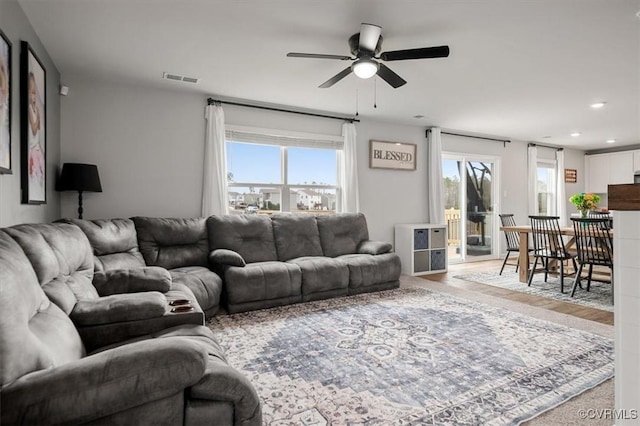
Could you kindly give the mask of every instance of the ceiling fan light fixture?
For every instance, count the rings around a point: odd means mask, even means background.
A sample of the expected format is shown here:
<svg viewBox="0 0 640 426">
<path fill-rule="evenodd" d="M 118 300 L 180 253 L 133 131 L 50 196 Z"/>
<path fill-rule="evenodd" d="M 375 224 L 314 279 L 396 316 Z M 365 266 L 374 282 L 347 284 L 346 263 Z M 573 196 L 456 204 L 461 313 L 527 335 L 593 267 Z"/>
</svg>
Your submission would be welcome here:
<svg viewBox="0 0 640 426">
<path fill-rule="evenodd" d="M 369 58 L 360 58 L 354 62 L 352 66 L 352 70 L 356 76 L 363 79 L 367 79 L 373 77 L 377 73 L 379 68 L 379 64 L 375 61 Z"/>
</svg>

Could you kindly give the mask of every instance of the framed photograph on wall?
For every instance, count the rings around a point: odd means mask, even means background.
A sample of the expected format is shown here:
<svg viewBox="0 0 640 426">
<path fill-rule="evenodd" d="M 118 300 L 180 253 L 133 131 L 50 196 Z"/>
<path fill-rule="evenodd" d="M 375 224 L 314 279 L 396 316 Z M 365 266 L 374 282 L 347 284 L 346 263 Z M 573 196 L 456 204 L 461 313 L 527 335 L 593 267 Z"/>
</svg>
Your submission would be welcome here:
<svg viewBox="0 0 640 426">
<path fill-rule="evenodd" d="M 11 83 L 12 58 L 11 54 L 12 50 L 12 46 L 9 40 L 4 33 L 0 29 L 0 174 L 8 174 L 12 173 L 11 155 L 11 97 L 12 90 Z"/>
<path fill-rule="evenodd" d="M 369 164 L 370 168 L 380 168 L 404 170 L 416 170 L 416 144 L 370 140 Z"/>
<path fill-rule="evenodd" d="M 42 63 L 26 41 L 22 41 L 21 48 L 21 132 L 21 172 L 22 204 L 46 204 L 46 71 Z"/>
</svg>

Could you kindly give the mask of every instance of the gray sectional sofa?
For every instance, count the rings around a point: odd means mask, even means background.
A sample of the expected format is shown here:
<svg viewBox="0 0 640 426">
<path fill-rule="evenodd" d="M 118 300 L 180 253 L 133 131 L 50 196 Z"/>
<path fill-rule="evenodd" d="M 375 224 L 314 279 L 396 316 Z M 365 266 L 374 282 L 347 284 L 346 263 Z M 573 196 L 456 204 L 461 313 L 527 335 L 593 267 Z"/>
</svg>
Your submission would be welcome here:
<svg viewBox="0 0 640 426">
<path fill-rule="evenodd" d="M 270 217 L 260 215 L 212 216 L 207 219 L 211 264 L 224 278 L 224 297 L 228 311 L 232 313 L 324 298 L 397 288 L 401 271 L 400 259 L 391 249 L 391 244 L 369 240 L 366 220 L 363 214 L 332 214 L 315 216 L 304 214 L 280 213 Z"/>
<path fill-rule="evenodd" d="M 99 287 L 94 286 L 94 269 L 113 264 L 113 253 L 94 257 L 89 240 L 77 225 L 63 223 L 20 225 L 0 230 L 0 386 L 0 424 L 201 424 L 212 421 L 217 424 L 259 425 L 261 421 L 260 401 L 254 387 L 243 375 L 228 365 L 223 352 L 208 328 L 202 325 L 202 311 L 196 315 L 170 313 L 167 301 L 171 294 L 169 275 L 155 269 L 135 268 L 128 274 L 121 269 L 113 269 L 113 288 L 106 285 L 103 276 L 98 281 Z M 136 258 L 135 250 L 128 250 L 129 261 Z M 196 317 L 198 324 L 190 324 Z"/>
<path fill-rule="evenodd" d="M 203 322 L 223 305 L 230 313 L 398 287 L 401 267 L 399 257 L 391 252 L 391 244 L 369 241 L 366 219 L 362 214 L 340 214 L 314 215 L 282 213 L 271 217 L 259 215 L 217 216 L 190 219 L 135 217 L 130 219 L 81 220 L 67 219 L 51 224 L 24 224 L 0 230 L 0 424 L 192 424 L 257 425 L 261 423 L 260 401 L 252 383 L 227 363 L 223 351 Z M 186 312 L 173 312 L 172 300 L 187 299 L 193 310 Z"/>
</svg>

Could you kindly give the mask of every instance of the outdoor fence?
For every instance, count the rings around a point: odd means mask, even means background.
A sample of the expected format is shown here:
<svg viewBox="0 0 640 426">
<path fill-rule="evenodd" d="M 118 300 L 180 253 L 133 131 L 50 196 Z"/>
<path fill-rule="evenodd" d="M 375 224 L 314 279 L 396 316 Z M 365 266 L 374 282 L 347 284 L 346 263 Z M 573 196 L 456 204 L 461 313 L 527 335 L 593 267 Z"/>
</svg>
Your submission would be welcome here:
<svg viewBox="0 0 640 426">
<path fill-rule="evenodd" d="M 455 209 L 445 209 L 445 219 L 447 224 L 448 234 L 448 245 L 459 246 L 460 244 L 460 222 L 461 218 L 459 209 Z"/>
</svg>

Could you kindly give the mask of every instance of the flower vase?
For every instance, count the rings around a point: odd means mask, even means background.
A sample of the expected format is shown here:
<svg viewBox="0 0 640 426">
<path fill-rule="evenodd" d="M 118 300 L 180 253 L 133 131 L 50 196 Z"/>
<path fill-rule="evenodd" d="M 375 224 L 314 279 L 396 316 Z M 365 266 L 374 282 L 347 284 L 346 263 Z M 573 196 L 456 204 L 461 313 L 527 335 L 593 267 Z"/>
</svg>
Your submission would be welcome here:
<svg viewBox="0 0 640 426">
<path fill-rule="evenodd" d="M 588 215 L 589 209 L 582 209 L 580 210 L 581 218 L 583 218 L 583 219 L 588 217 Z"/>
</svg>

